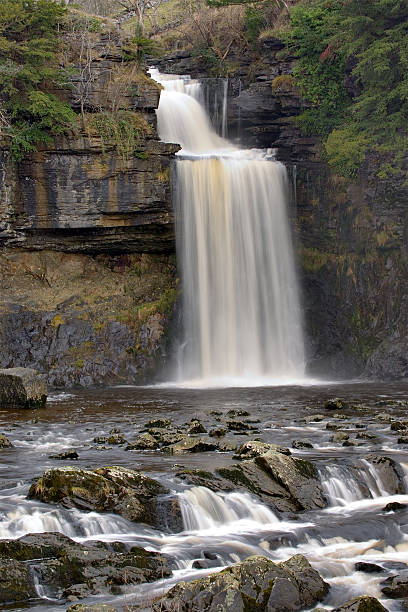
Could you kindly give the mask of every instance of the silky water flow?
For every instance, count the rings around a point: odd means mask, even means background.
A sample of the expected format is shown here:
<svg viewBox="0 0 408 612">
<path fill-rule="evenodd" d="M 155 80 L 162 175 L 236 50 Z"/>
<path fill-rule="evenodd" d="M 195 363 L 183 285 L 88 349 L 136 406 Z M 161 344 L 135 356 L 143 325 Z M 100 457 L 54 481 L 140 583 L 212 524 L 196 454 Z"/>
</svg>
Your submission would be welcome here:
<svg viewBox="0 0 408 612">
<path fill-rule="evenodd" d="M 281 384 L 303 381 L 305 369 L 301 314 L 292 243 L 288 220 L 286 168 L 262 150 L 246 150 L 238 148 L 215 132 L 206 111 L 200 83 L 187 77 L 164 75 L 153 69 L 150 75 L 164 87 L 157 113 L 159 135 L 163 141 L 181 144 L 181 151 L 177 154 L 175 196 L 178 259 L 181 268 L 183 291 L 183 339 L 178 378 L 182 381 L 196 381 L 202 384 Z"/>
</svg>

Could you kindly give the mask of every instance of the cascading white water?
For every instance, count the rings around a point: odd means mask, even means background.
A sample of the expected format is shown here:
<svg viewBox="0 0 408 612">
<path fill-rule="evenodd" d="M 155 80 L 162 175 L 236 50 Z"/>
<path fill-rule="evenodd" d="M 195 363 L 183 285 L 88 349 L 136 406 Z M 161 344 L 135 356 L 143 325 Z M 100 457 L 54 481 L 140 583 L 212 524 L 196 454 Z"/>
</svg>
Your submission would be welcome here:
<svg viewBox="0 0 408 612">
<path fill-rule="evenodd" d="M 178 496 L 185 529 L 189 531 L 210 529 L 221 526 L 225 527 L 242 520 L 254 521 L 257 525 L 268 524 L 278 524 L 279 520 L 267 507 L 253 500 L 249 494 L 236 492 L 224 494 L 215 493 L 205 487 L 198 486 L 186 490 Z"/>
<path fill-rule="evenodd" d="M 286 195 L 287 187 L 286 172 L 283 165 L 272 160 L 264 151 L 239 149 L 216 134 L 203 107 L 199 83 L 180 77 L 160 74 L 153 69 L 150 74 L 164 86 L 157 115 L 159 134 L 163 141 L 179 143 L 182 147 L 176 165 L 176 211 L 178 254 L 182 272 L 184 303 L 184 339 L 180 378 L 184 380 L 198 379 L 202 384 L 227 383 L 280 383 L 301 380 L 304 375 L 304 352 L 298 292 L 287 213 Z"/>
</svg>

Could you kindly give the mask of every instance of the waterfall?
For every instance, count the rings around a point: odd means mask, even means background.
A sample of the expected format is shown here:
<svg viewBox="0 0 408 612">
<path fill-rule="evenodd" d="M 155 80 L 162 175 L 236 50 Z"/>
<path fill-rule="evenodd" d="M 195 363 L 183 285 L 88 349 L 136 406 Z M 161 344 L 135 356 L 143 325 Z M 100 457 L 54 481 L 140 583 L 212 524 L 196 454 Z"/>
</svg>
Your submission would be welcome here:
<svg viewBox="0 0 408 612">
<path fill-rule="evenodd" d="M 184 337 L 180 380 L 196 380 L 204 384 L 279 384 L 301 380 L 304 375 L 304 355 L 300 308 L 287 211 L 287 180 L 285 167 L 260 150 L 241 150 L 215 132 L 203 106 L 199 83 L 186 77 L 163 75 L 152 69 L 151 74 L 164 88 L 157 113 L 159 136 L 165 141 L 178 143 L 183 147 L 177 158 L 175 196 L 178 257 L 182 272 Z"/>
</svg>

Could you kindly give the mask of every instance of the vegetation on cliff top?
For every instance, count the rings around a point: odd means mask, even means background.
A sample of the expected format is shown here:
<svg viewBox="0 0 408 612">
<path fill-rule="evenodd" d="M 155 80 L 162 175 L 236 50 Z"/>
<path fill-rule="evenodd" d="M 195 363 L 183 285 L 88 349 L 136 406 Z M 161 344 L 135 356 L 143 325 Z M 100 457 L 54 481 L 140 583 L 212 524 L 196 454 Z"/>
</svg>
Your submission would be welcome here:
<svg viewBox="0 0 408 612">
<path fill-rule="evenodd" d="M 105 141 L 110 139 L 123 158 L 132 155 L 142 136 L 146 136 L 151 130 L 141 115 L 128 107 L 133 89 L 146 77 L 140 70 L 141 62 L 145 53 L 152 51 L 153 46 L 149 40 L 137 35 L 132 37 L 120 37 L 115 28 L 115 23 L 76 9 L 68 10 L 63 0 L 1 0 L 0 8 L 0 135 L 5 139 L 14 159 L 20 161 L 29 153 L 37 150 L 41 144 L 51 144 L 56 136 L 73 132 L 80 128 L 95 132 Z M 102 106 L 96 107 L 93 97 L 93 83 L 98 73 L 94 68 L 102 54 L 108 55 L 112 52 L 119 56 L 122 47 L 122 60 L 117 63 L 107 79 L 106 101 L 96 101 Z"/>
<path fill-rule="evenodd" d="M 322 135 L 329 163 L 341 174 L 351 177 L 356 175 L 368 152 L 380 157 L 385 155 L 391 163 L 378 169 L 381 176 L 401 168 L 403 156 L 407 148 L 408 96 L 408 5 L 405 0 L 351 0 L 339 2 L 332 0 L 303 0 L 291 9 L 289 26 L 279 33 L 289 49 L 298 59 L 294 72 L 295 79 L 304 98 L 311 103 L 311 107 L 300 116 L 300 123 L 306 133 Z"/>
<path fill-rule="evenodd" d="M 75 115 L 71 107 L 66 103 L 59 100 L 53 91 L 61 81 L 62 75 L 56 57 L 58 46 L 58 28 L 65 14 L 65 8 L 54 0 L 4 0 L 0 5 L 0 86 L 1 90 L 0 105 L 0 127 L 10 138 L 11 151 L 16 159 L 21 159 L 25 153 L 36 149 L 38 142 L 50 142 L 51 135 L 62 133 L 72 124 Z"/>
</svg>

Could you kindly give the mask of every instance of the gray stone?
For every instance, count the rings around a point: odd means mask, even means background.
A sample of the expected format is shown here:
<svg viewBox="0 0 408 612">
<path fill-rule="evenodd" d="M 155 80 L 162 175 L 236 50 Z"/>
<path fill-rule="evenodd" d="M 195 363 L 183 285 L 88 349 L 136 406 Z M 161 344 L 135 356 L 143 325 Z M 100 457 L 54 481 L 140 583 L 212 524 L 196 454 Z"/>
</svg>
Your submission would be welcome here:
<svg viewBox="0 0 408 612">
<path fill-rule="evenodd" d="M 282 563 L 274 563 L 262 556 L 254 556 L 212 575 L 190 582 L 180 582 L 163 597 L 157 600 L 152 607 L 153 612 L 175 612 L 186 611 L 215 612 L 219 611 L 228 612 L 262 612 L 266 610 L 270 612 L 289 612 L 309 607 L 323 599 L 329 590 L 329 586 L 301 555 L 297 555 Z"/>
<path fill-rule="evenodd" d="M 20 561 L 0 556 L 0 603 L 9 603 L 26 601 L 37 596 L 33 579 L 28 566 Z"/>
<path fill-rule="evenodd" d="M 39 373 L 33 369 L 16 367 L 17 368 L 0 369 L 0 404 L 6 407 L 37 408 L 44 407 L 47 399 L 47 387 L 43 379 Z"/>
<path fill-rule="evenodd" d="M 360 596 L 349 601 L 334 609 L 332 612 L 389 612 L 376 598 L 369 596 Z"/>
</svg>

